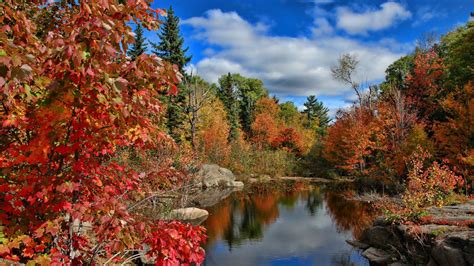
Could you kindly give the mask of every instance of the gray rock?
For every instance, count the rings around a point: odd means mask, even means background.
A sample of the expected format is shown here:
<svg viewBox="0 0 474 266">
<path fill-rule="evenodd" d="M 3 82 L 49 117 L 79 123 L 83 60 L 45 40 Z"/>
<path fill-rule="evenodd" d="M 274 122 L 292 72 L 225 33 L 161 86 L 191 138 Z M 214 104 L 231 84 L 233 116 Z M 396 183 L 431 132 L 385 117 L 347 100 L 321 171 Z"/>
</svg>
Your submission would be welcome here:
<svg viewBox="0 0 474 266">
<path fill-rule="evenodd" d="M 362 256 L 363 256 L 369 260 L 370 262 L 380 264 L 388 264 L 394 261 L 391 254 L 383 250 L 371 247 L 363 251 Z"/>
<path fill-rule="evenodd" d="M 431 253 L 431 257 L 437 264 L 438 265 L 447 265 L 466 266 L 468 265 L 464 259 L 462 251 L 458 249 L 452 247 L 443 242 L 441 242 L 434 248 L 433 249 Z"/>
<path fill-rule="evenodd" d="M 394 262 L 387 265 L 390 266 L 406 266 L 408 265 L 401 262 Z"/>
<path fill-rule="evenodd" d="M 194 224 L 199 224 L 206 220 L 209 214 L 208 211 L 202 209 L 191 207 L 189 208 L 182 208 L 173 210 L 169 213 L 168 218 L 168 219 L 173 220 L 178 220 L 191 223 Z"/>
<path fill-rule="evenodd" d="M 242 186 L 243 183 L 235 181 L 235 177 L 233 173 L 228 169 L 219 166 L 214 164 L 204 164 L 198 173 L 201 178 L 202 186 L 206 187 L 226 186 L 224 187 Z"/>
<path fill-rule="evenodd" d="M 378 226 L 374 226 L 364 231 L 361 238 L 361 241 L 373 247 L 389 250 L 393 248 L 399 249 L 403 248 L 399 238 L 395 233 L 390 227 Z"/>
</svg>

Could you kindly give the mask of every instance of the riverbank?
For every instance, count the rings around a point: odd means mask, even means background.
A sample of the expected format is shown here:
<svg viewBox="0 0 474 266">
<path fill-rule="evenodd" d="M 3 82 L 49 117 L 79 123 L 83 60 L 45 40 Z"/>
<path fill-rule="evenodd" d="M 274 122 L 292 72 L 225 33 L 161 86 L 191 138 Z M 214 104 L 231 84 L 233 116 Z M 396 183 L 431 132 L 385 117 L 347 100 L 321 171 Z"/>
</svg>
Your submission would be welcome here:
<svg viewBox="0 0 474 266">
<path fill-rule="evenodd" d="M 432 266 L 453 265 L 474 265 L 474 200 L 468 200 L 462 203 L 450 206 L 427 208 L 425 214 L 419 223 L 393 223 L 388 221 L 386 217 L 380 217 L 375 220 L 372 226 L 364 231 L 359 239 L 355 241 L 347 241 L 352 245 L 362 250 L 362 255 L 377 265 L 428 265 Z"/>
</svg>

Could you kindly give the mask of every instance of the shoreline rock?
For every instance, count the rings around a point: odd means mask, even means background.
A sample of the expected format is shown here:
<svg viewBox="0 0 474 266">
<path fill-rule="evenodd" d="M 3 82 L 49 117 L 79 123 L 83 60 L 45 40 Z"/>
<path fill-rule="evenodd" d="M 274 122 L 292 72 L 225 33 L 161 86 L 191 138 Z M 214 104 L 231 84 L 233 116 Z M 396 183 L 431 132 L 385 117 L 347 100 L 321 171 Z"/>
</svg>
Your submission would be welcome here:
<svg viewBox="0 0 474 266">
<path fill-rule="evenodd" d="M 190 208 L 183 208 L 175 209 L 173 210 L 169 213 L 167 218 L 170 220 L 178 220 L 196 225 L 198 225 L 205 221 L 209 215 L 209 212 L 206 210 L 193 207 L 188 207 Z"/>
<path fill-rule="evenodd" d="M 428 214 L 434 223 L 418 225 L 388 224 L 381 219 L 376 219 L 371 227 L 365 230 L 359 240 L 349 240 L 348 243 L 357 248 L 363 250 L 362 255 L 377 265 L 389 265 L 395 263 L 419 264 L 432 266 L 455 265 L 463 266 L 474 265 L 474 228 L 468 227 L 467 225 L 471 226 L 474 219 L 474 201 L 471 200 L 454 206 L 434 207 L 428 209 Z"/>
<path fill-rule="evenodd" d="M 244 183 L 240 181 L 236 181 L 235 175 L 229 169 L 221 167 L 215 164 L 203 164 L 197 175 L 201 177 L 201 187 L 206 187 L 204 188 L 221 186 L 228 187 L 243 187 Z"/>
</svg>

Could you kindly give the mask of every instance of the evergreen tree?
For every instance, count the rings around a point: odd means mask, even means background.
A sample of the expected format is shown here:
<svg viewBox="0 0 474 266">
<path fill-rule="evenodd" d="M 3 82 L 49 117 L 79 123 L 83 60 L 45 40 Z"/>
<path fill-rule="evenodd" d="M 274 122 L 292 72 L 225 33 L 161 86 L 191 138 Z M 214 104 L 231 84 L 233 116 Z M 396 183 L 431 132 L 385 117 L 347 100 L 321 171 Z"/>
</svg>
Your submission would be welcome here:
<svg viewBox="0 0 474 266">
<path fill-rule="evenodd" d="M 219 85 L 217 89 L 217 94 L 223 103 L 227 112 L 227 118 L 229 122 L 230 126 L 230 132 L 229 136 L 230 140 L 236 139 L 238 135 L 239 121 L 239 108 L 237 99 L 236 95 L 237 95 L 235 88 L 235 82 L 233 76 L 229 73 L 221 77 L 220 77 L 218 81 Z"/>
<path fill-rule="evenodd" d="M 138 23 L 134 31 L 135 35 L 135 42 L 128 51 L 128 56 L 130 56 L 132 60 L 134 60 L 139 56 L 145 52 L 147 48 L 146 39 L 143 35 L 143 29 L 140 23 Z"/>
<path fill-rule="evenodd" d="M 307 116 L 308 120 L 308 127 L 316 127 L 320 133 L 328 126 L 331 120 L 328 115 L 329 109 L 324 106 L 322 102 L 317 100 L 317 98 L 313 95 L 307 96 L 307 100 L 304 104 L 305 108 L 304 112 Z M 318 124 L 313 124 L 316 122 Z"/>
<path fill-rule="evenodd" d="M 179 18 L 175 16 L 174 11 L 171 6 L 167 12 L 167 16 L 162 26 L 162 30 L 158 35 L 160 39 L 159 44 L 151 43 L 153 49 L 153 53 L 165 60 L 177 66 L 180 72 L 184 75 L 184 66 L 191 61 L 191 56 L 186 56 L 187 48 L 183 48 L 184 38 L 180 35 L 179 24 Z M 166 125 L 171 136 L 178 142 L 182 141 L 184 127 L 186 119 L 186 95 L 187 93 L 184 86 L 180 86 L 180 90 L 176 96 L 170 95 L 168 99 L 167 114 L 167 120 Z"/>
<path fill-rule="evenodd" d="M 161 58 L 173 64 L 177 65 L 180 72 L 184 74 L 184 66 L 189 63 L 192 57 L 190 56 L 186 56 L 186 52 L 187 52 L 189 48 L 183 48 L 184 39 L 180 34 L 179 24 L 180 20 L 177 16 L 174 15 L 174 11 L 171 5 L 167 12 L 167 16 L 162 27 L 162 31 L 158 35 L 160 41 L 158 44 L 150 42 L 153 48 L 153 53 L 154 53 Z"/>
</svg>

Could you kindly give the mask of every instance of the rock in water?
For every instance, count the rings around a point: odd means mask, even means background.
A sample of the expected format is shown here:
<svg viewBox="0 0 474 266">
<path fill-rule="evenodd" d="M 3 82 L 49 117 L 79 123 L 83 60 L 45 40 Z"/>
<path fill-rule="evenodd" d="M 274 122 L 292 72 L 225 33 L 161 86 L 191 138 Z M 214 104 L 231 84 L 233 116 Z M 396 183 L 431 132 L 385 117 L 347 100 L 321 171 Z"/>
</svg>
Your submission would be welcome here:
<svg viewBox="0 0 474 266">
<path fill-rule="evenodd" d="M 362 256 L 366 257 L 371 263 L 374 263 L 386 265 L 392 262 L 393 262 L 392 255 L 385 251 L 371 247 L 367 249 L 362 253 Z"/>
<path fill-rule="evenodd" d="M 196 225 L 201 223 L 206 220 L 209 214 L 207 210 L 191 207 L 189 208 L 185 208 L 175 209 L 170 212 L 169 217 L 170 220 L 178 220 L 191 223 Z"/>
<path fill-rule="evenodd" d="M 233 173 L 228 169 L 219 166 L 215 164 L 204 164 L 198 173 L 201 178 L 203 187 L 215 187 L 220 185 L 227 187 L 243 187 L 243 182 L 235 181 L 235 177 Z"/>
</svg>

